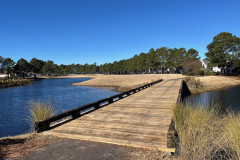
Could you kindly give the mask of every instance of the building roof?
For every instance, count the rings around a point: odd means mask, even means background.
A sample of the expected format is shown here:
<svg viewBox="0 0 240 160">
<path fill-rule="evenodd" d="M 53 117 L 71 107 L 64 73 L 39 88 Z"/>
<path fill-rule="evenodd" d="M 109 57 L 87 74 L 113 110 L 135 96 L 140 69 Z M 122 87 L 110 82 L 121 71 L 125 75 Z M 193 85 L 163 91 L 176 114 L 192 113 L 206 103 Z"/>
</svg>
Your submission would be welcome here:
<svg viewBox="0 0 240 160">
<path fill-rule="evenodd" d="M 203 61 L 201 61 L 207 65 L 209 64 L 209 61 L 205 59 Z"/>
</svg>

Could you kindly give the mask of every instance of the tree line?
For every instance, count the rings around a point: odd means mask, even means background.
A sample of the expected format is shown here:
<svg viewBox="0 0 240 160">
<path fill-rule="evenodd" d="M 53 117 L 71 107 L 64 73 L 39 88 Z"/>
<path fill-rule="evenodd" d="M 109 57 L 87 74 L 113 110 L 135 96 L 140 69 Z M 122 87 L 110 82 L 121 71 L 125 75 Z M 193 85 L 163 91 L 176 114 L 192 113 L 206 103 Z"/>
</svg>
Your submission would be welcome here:
<svg viewBox="0 0 240 160">
<path fill-rule="evenodd" d="M 32 58 L 29 62 L 22 58 L 15 62 L 10 58 L 5 58 L 0 55 L 0 71 L 9 74 L 13 73 L 19 76 L 24 76 L 28 73 L 33 73 L 36 77 L 36 74 L 42 74 L 46 75 L 53 74 L 57 75 L 72 74 L 94 74 L 98 73 L 103 74 L 129 74 L 152 73 L 181 73 L 200 74 L 201 70 L 201 64 L 198 50 L 192 48 L 188 50 L 184 48 L 172 48 L 162 47 L 155 49 L 151 48 L 148 53 L 143 53 L 137 54 L 130 58 L 118 61 L 114 61 L 113 63 L 107 63 L 99 65 L 95 63 L 91 64 L 79 64 L 63 65 L 65 64 L 58 65 L 51 61 L 44 61 L 36 58 Z M 234 64 L 234 68 L 240 68 L 240 38 L 231 34 L 227 32 L 222 32 L 213 38 L 213 41 L 207 46 L 208 52 L 205 54 L 210 63 L 209 67 L 216 66 L 216 65 L 223 68 L 230 64 L 228 63 Z"/>
<path fill-rule="evenodd" d="M 69 74 L 93 74 L 97 73 L 108 74 L 125 74 L 148 73 L 152 73 L 158 71 L 158 73 L 163 73 L 170 72 L 172 69 L 174 73 L 182 73 L 184 65 L 190 61 L 194 60 L 199 59 L 197 50 L 193 49 L 186 50 L 185 48 L 175 48 L 171 49 L 171 48 L 162 47 L 155 50 L 151 48 L 148 53 L 141 53 L 138 55 L 136 55 L 129 59 L 117 61 L 115 61 L 112 63 L 107 63 L 99 65 L 95 63 L 91 64 L 84 64 L 58 65 L 51 61 L 50 60 L 46 61 L 41 60 L 36 58 L 32 58 L 29 62 L 22 58 L 15 62 L 10 58 L 4 58 L 0 55 L 0 67 L 2 72 L 7 70 L 7 74 L 14 73 L 19 76 L 22 74 L 23 78 L 26 73 L 31 72 L 35 74 L 33 75 L 40 74 L 45 74 L 43 75 L 54 74 L 60 75 Z"/>
</svg>

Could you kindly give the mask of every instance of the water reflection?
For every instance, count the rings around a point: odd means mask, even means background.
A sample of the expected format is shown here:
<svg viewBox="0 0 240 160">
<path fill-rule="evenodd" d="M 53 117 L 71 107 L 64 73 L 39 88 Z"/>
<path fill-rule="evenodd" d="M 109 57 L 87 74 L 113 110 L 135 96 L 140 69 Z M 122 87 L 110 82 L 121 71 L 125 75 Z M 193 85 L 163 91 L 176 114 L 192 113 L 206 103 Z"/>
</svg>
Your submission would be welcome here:
<svg viewBox="0 0 240 160">
<path fill-rule="evenodd" d="M 228 109 L 229 108 L 234 111 L 240 111 L 240 86 L 236 86 L 238 87 L 228 88 L 228 89 L 212 91 L 190 96 L 184 98 L 184 103 L 196 104 L 200 104 L 203 106 L 214 104 L 221 104 L 221 105 L 224 109 Z"/>
</svg>

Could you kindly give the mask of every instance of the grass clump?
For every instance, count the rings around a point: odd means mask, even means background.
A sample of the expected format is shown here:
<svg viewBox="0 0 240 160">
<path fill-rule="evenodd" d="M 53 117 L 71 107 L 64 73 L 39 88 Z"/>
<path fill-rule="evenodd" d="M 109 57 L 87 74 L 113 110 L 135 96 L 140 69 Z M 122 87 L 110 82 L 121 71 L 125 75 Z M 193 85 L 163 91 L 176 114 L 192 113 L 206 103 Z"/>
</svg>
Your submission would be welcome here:
<svg viewBox="0 0 240 160">
<path fill-rule="evenodd" d="M 236 159 L 236 160 L 240 158 L 240 115 L 234 115 L 230 113 L 226 115 L 221 114 L 220 110 L 215 105 L 202 107 L 200 104 L 191 105 L 187 103 L 184 107 L 182 103 L 173 108 L 173 117 L 175 125 L 176 130 L 177 130 L 180 142 L 179 143 L 180 157 L 183 159 L 192 159 L 196 160 L 213 159 Z"/>
<path fill-rule="evenodd" d="M 44 120 L 48 118 L 53 115 L 54 111 L 53 113 L 53 107 L 51 103 L 49 102 L 32 101 L 31 103 L 30 101 L 30 105 L 29 108 L 28 108 L 31 115 L 31 119 L 32 123 L 33 123 Z"/>
<path fill-rule="evenodd" d="M 198 79 L 196 79 L 190 76 L 188 76 L 184 79 L 188 86 L 194 88 L 201 88 L 202 86 L 202 84 L 200 80 Z"/>
</svg>

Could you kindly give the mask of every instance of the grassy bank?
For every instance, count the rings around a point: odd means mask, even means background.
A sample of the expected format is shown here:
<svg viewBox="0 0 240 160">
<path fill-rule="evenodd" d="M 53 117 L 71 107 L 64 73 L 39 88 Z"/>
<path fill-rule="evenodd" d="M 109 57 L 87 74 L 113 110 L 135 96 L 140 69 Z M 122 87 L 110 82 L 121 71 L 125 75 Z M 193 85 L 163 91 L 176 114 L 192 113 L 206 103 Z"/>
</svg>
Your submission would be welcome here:
<svg viewBox="0 0 240 160">
<path fill-rule="evenodd" d="M 73 85 L 80 86 L 85 86 L 104 87 L 110 87 L 115 89 L 116 90 L 121 92 L 129 90 L 135 88 L 144 84 L 150 83 L 154 81 L 161 79 L 165 80 L 182 78 L 186 77 L 180 74 L 137 74 L 135 75 L 99 75 L 90 80 L 78 83 L 73 84 Z"/>
<path fill-rule="evenodd" d="M 192 94 L 196 94 L 205 92 L 210 91 L 216 90 L 229 88 L 232 87 L 239 86 L 240 84 L 240 80 L 235 78 L 236 79 L 230 78 L 232 77 L 220 76 L 206 76 L 200 77 L 188 76 L 184 78 L 184 79 L 188 86 Z"/>
<path fill-rule="evenodd" d="M 182 103 L 173 108 L 173 117 L 176 129 L 180 140 L 179 145 L 180 157 L 183 159 L 192 159 L 196 160 L 209 159 L 231 159 L 238 160 L 240 157 L 240 114 L 234 114 L 230 112 L 226 114 L 221 114 L 219 105 L 205 106 L 201 106 L 197 104 L 192 105 L 188 104 L 184 107 Z"/>
<path fill-rule="evenodd" d="M 78 83 L 73 84 L 73 85 L 80 86 L 84 86 L 105 87 L 109 87 L 113 88 L 118 91 L 122 92 L 131 89 L 136 88 L 136 87 L 145 83 L 149 83 L 153 81 L 155 81 L 159 79 L 163 79 L 163 81 L 165 81 L 173 79 L 186 78 L 186 76 L 179 74 L 140 74 L 136 75 L 100 75 L 92 76 L 93 79 L 86 81 Z M 192 94 L 205 92 L 208 91 L 230 87 L 240 85 L 240 80 L 238 79 L 234 79 L 230 77 L 222 76 L 192 76 L 192 78 L 196 81 L 189 85 L 188 83 L 188 86 Z M 79 75 L 79 77 L 84 76 L 89 76 L 87 75 Z M 71 76 L 66 76 L 66 78 L 71 78 Z"/>
<path fill-rule="evenodd" d="M 23 86 L 32 84 L 30 80 L 26 79 L 18 78 L 10 78 L 8 79 L 1 79 L 0 82 L 0 88 L 5 88 L 19 86 Z"/>
</svg>

